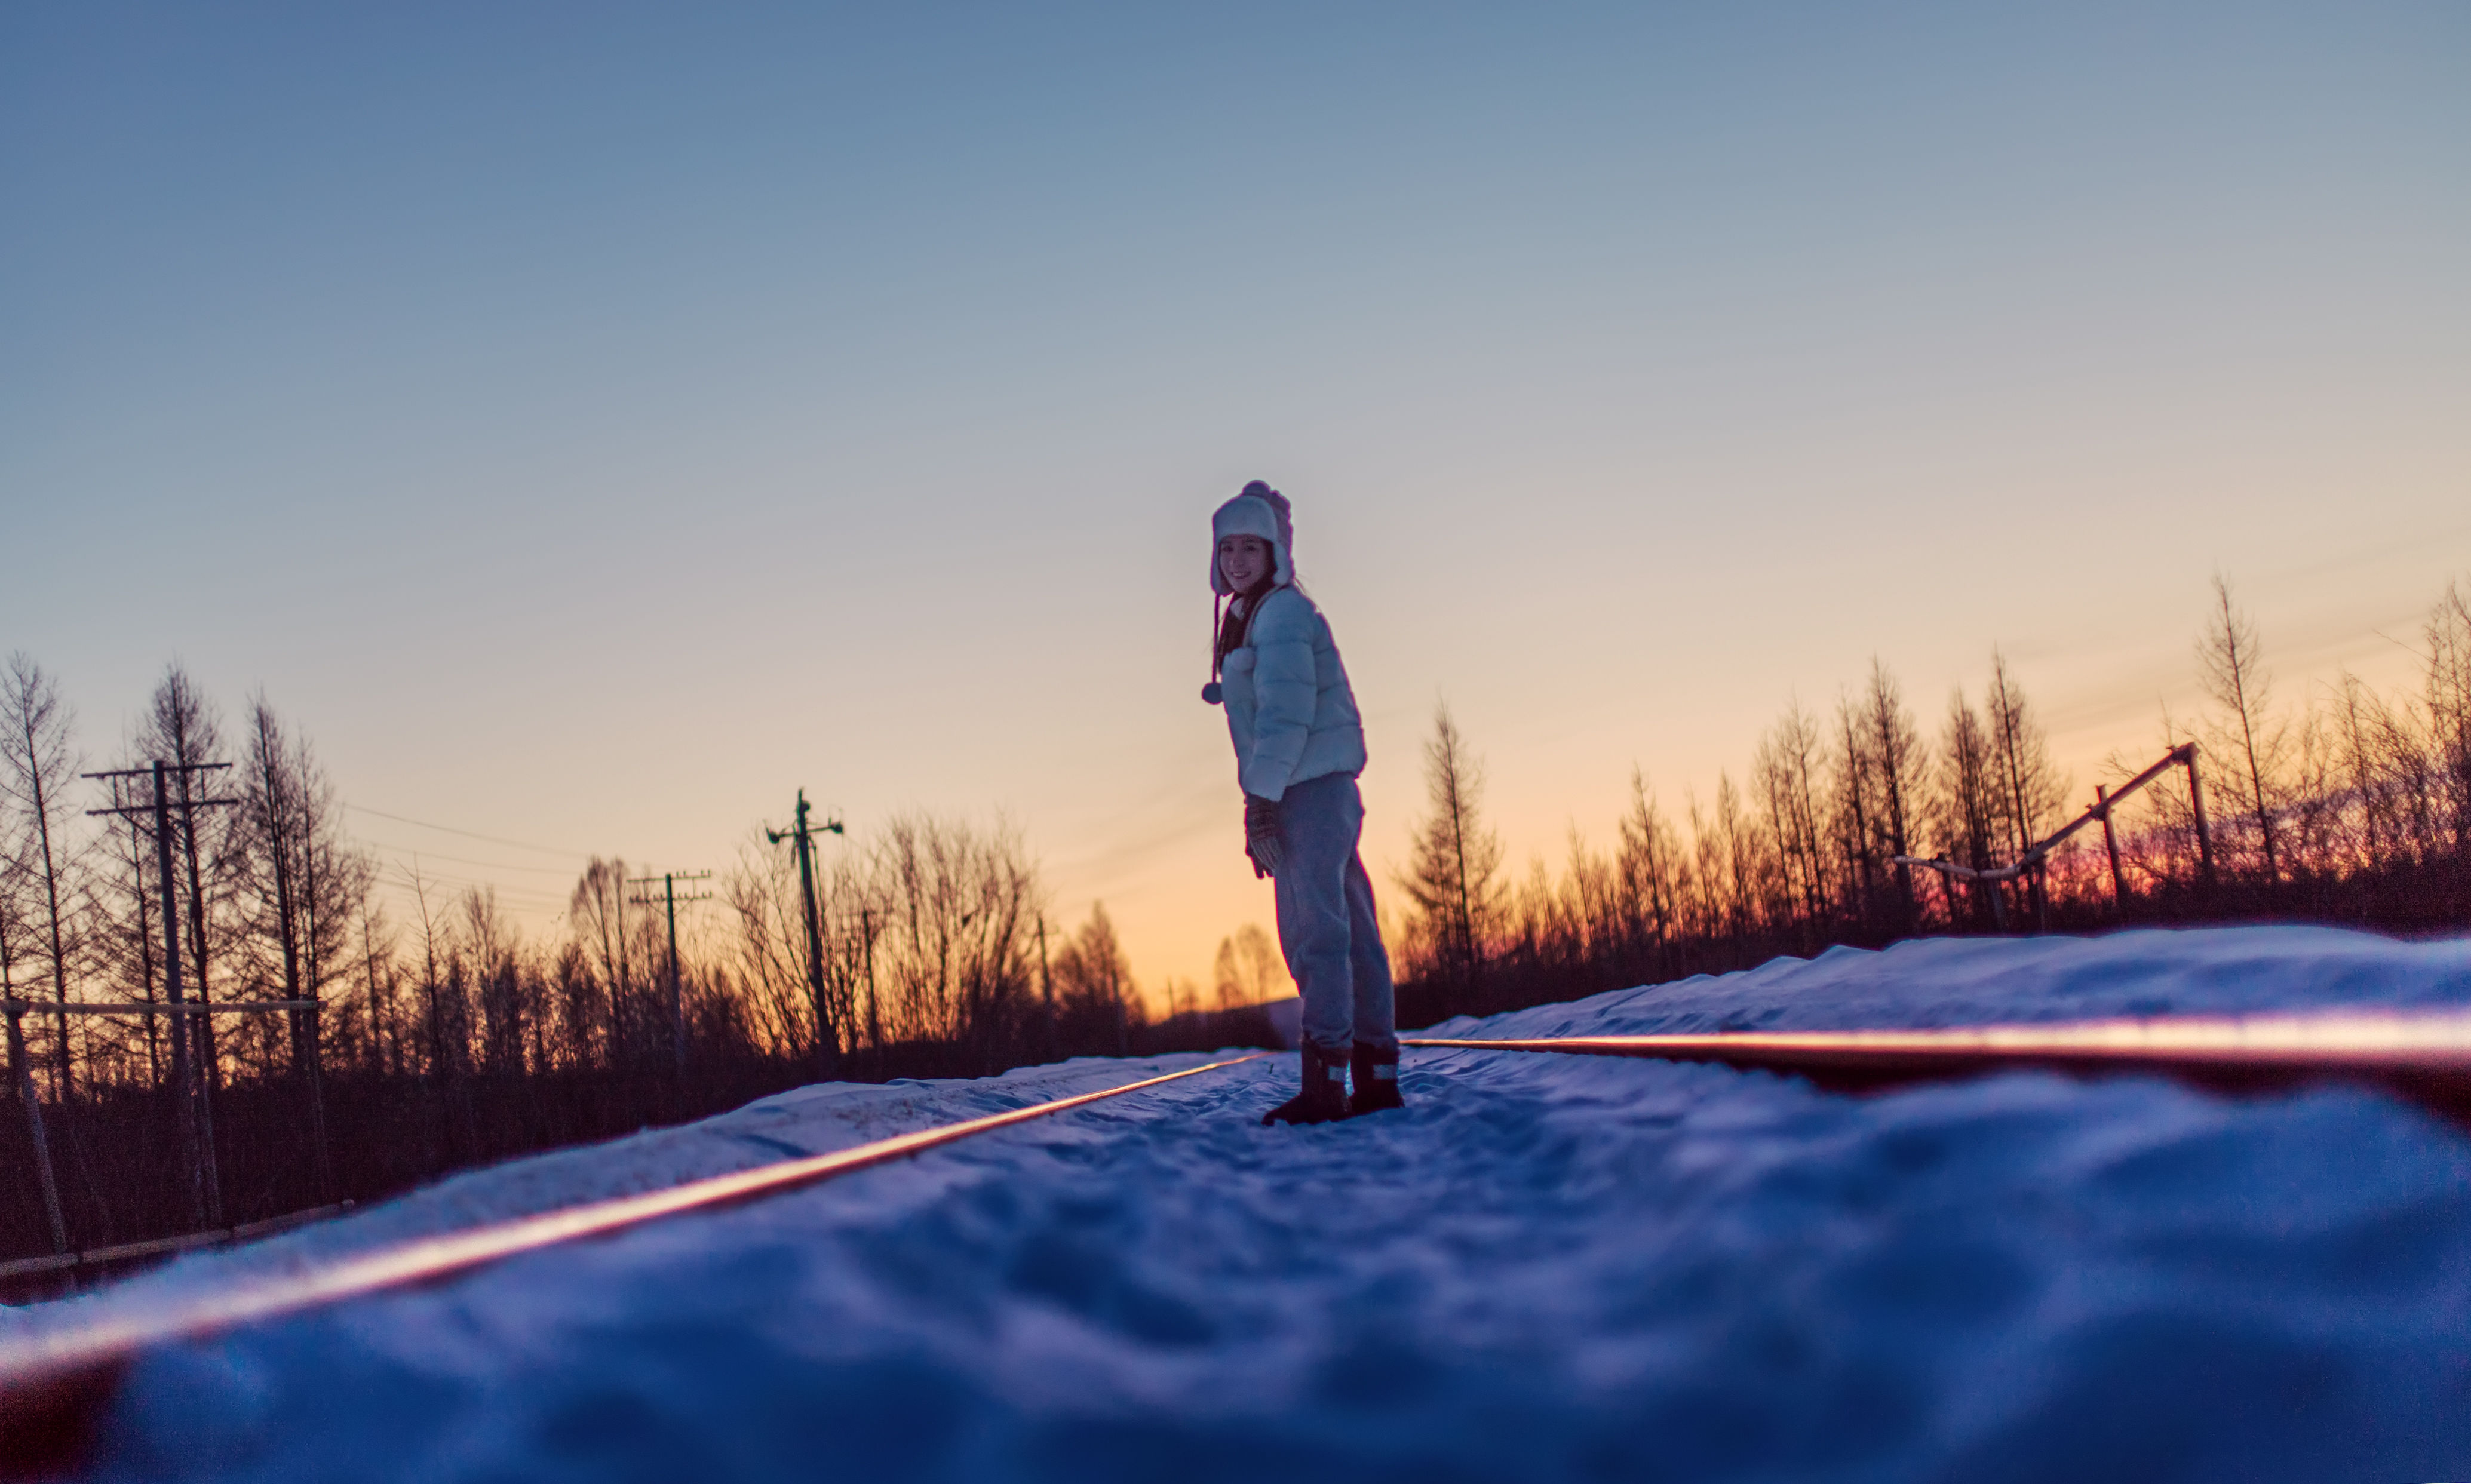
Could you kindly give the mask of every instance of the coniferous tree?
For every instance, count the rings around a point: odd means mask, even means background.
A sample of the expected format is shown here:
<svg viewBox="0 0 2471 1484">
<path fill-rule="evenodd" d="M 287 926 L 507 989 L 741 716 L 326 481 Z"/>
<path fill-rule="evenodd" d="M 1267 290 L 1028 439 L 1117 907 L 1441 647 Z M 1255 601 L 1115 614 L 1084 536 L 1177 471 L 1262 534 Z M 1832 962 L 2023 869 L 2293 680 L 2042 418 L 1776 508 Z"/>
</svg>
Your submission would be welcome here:
<svg viewBox="0 0 2471 1484">
<path fill-rule="evenodd" d="M 1094 904 L 1091 919 L 1055 954 L 1051 969 L 1067 1043 L 1109 1054 L 1122 1054 L 1129 1029 L 1139 1012 L 1139 995 L 1129 963 L 1102 904 Z"/>
<path fill-rule="evenodd" d="M 1396 878 L 1413 905 L 1408 936 L 1420 965 L 1450 984 L 1472 985 L 1479 980 L 1507 907 L 1499 876 L 1502 849 L 1498 836 L 1484 824 L 1481 813 L 1483 780 L 1481 764 L 1471 756 L 1445 703 L 1436 703 L 1433 735 L 1425 746 L 1428 815 L 1417 829 L 1407 868 Z"/>
</svg>

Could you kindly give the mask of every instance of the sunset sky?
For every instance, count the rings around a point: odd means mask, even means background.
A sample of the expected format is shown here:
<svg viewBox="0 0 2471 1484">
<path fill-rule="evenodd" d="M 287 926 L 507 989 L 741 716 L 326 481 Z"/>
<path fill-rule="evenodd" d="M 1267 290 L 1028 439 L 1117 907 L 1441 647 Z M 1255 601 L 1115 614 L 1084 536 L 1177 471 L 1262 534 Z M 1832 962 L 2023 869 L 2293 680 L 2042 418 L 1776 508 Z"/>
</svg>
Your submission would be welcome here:
<svg viewBox="0 0 2471 1484">
<path fill-rule="evenodd" d="M 1571 823 L 1605 843 L 1636 763 L 1672 807 L 1733 770 L 1790 699 L 1824 708 L 1879 654 L 1928 722 L 2004 648 L 2084 794 L 2105 754 L 2155 752 L 2159 708 L 2196 705 L 2191 651 L 2217 571 L 2238 584 L 2290 702 L 2346 664 L 2387 686 L 2409 681 L 2419 617 L 2471 554 L 2471 7 L 2370 4 L 1069 7 L 9 5 L 0 26 L 0 640 L 57 671 L 100 761 L 175 656 L 231 712 L 258 686 L 314 739 L 373 848 L 499 890 L 546 929 L 589 851 L 665 868 L 719 867 L 802 787 L 859 835 L 908 806 L 1020 826 L 1068 922 L 1103 899 L 1144 982 L 1205 977 L 1219 937 L 1272 911 L 1241 855 L 1239 797 L 1220 713 L 1207 706 L 1209 510 L 1253 477 L 1294 499 L 1300 574 L 1332 620 L 1369 725 L 1367 862 L 1386 881 L 1421 805 L 1421 745 L 1442 696 L 1483 759 L 1511 857 L 1561 859 Z"/>
</svg>

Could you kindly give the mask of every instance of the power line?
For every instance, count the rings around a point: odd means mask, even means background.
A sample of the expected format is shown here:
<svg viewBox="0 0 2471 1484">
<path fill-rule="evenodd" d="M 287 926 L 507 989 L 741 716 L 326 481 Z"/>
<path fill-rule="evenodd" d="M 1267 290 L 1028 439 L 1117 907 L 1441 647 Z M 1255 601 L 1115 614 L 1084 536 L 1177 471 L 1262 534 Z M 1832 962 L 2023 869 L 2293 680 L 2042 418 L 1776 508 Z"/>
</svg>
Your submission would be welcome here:
<svg viewBox="0 0 2471 1484">
<path fill-rule="evenodd" d="M 416 891 L 418 884 L 450 888 L 485 888 L 509 901 L 520 900 L 551 910 L 563 910 L 570 900 L 562 894 L 452 873 L 435 872 L 418 865 L 398 860 L 386 862 L 389 870 L 381 872 L 376 883 L 379 886 L 400 891 Z"/>
<path fill-rule="evenodd" d="M 446 889 L 459 898 L 465 889 L 486 889 L 508 905 L 553 913 L 563 912 L 569 905 L 567 899 L 542 894 L 526 894 L 512 888 L 503 888 L 494 883 L 459 877 L 451 877 L 422 872 L 418 885 Z M 376 884 L 381 888 L 398 894 L 398 900 L 408 900 L 417 895 L 419 886 L 405 879 L 389 880 L 382 877 Z"/>
<path fill-rule="evenodd" d="M 425 882 L 462 884 L 497 886 L 509 893 L 536 896 L 546 900 L 565 901 L 568 894 L 553 887 L 544 887 L 534 883 L 502 883 L 492 878 L 459 872 L 429 869 L 429 861 L 434 859 L 422 854 L 406 853 L 400 856 L 384 858 L 382 863 L 406 880 L 415 875 Z"/>
<path fill-rule="evenodd" d="M 539 867 L 499 862 L 444 855 L 434 855 L 417 847 L 412 847 L 364 837 L 360 843 L 374 849 L 430 860 L 445 860 L 489 869 L 573 877 L 577 873 L 566 867 Z"/>
<path fill-rule="evenodd" d="M 432 823 L 346 802 L 344 807 L 351 812 L 436 831 L 511 847 L 586 860 L 594 859 L 598 853 L 544 846 Z"/>
</svg>

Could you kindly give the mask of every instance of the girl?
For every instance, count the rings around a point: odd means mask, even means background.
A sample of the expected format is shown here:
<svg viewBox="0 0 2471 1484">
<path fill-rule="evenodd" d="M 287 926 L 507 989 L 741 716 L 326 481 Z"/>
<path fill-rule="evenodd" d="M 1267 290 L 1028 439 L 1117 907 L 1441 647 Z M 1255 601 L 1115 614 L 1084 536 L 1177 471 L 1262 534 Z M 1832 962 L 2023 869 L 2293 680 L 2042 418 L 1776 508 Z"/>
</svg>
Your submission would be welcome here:
<svg viewBox="0 0 2471 1484">
<path fill-rule="evenodd" d="M 1281 948 L 1303 1001 L 1303 1091 L 1264 1116 L 1263 1122 L 1311 1123 L 1400 1106 L 1392 983 L 1368 876 L 1357 853 L 1364 813 L 1356 779 L 1367 761 L 1360 718 L 1327 620 L 1293 581 L 1290 503 L 1265 483 L 1255 481 L 1214 512 L 1212 586 L 1228 603 L 1216 626 L 1212 681 L 1203 699 L 1224 704 L 1245 798 L 1246 848 L 1258 877 L 1272 877 Z M 1352 1062 L 1354 1095 L 1346 1091 Z"/>
</svg>

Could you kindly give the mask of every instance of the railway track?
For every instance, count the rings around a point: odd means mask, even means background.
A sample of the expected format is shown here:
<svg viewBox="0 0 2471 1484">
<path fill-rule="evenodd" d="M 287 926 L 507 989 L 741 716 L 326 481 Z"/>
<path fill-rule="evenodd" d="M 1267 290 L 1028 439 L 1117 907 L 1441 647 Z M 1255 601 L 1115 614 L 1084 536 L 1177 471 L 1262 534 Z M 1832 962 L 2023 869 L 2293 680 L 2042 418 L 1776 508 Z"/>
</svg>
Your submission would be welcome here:
<svg viewBox="0 0 2471 1484">
<path fill-rule="evenodd" d="M 982 1134 L 1261 1058 L 1258 1051 L 1106 1089 L 640 1194 L 604 1200 L 386 1247 L 315 1268 L 176 1300 L 155 1309 L 107 1315 L 82 1326 L 0 1343 L 0 1476 L 27 1477 L 71 1465 L 84 1454 L 125 1371 L 141 1354 L 166 1345 L 210 1338 L 232 1329 L 370 1295 L 432 1284 L 519 1254 L 619 1231 L 672 1215 L 720 1207 L 818 1183 Z"/>
<path fill-rule="evenodd" d="M 1585 1036 L 1505 1039 L 1408 1037 L 1401 1044 L 1423 1049 L 1608 1055 L 1711 1063 L 1800 1075 L 1830 1091 L 1858 1092 L 2032 1067 L 2079 1075 L 2159 1074 L 2220 1092 L 2256 1092 L 2326 1081 L 2381 1087 L 2459 1121 L 2471 1122 L 2471 1009 L 2423 1013 L 2345 1012 L 2231 1018 L 2177 1018 L 1902 1030 Z M 1254 1052 L 1089 1093 L 634 1196 L 606 1200 L 379 1249 L 299 1273 L 258 1280 L 0 1344 L 0 1472 L 20 1476 L 71 1465 L 83 1455 L 128 1368 L 148 1351 L 369 1295 L 435 1283 L 512 1256 L 795 1189 L 1077 1107 L 1261 1059 Z"/>
<path fill-rule="evenodd" d="M 1711 1063 L 1802 1075 L 1830 1092 L 1859 1092 L 2029 1067 L 2079 1075 L 2159 1074 L 2220 1093 L 2262 1092 L 2321 1081 L 2380 1087 L 2459 1121 L 2471 1122 L 2471 1010 L 2416 1013 L 2352 1011 L 2242 1017 L 2181 1017 L 1897 1030 L 1583 1036 L 1530 1039 L 1401 1038 L 1408 1047 L 1612 1055 Z"/>
</svg>

